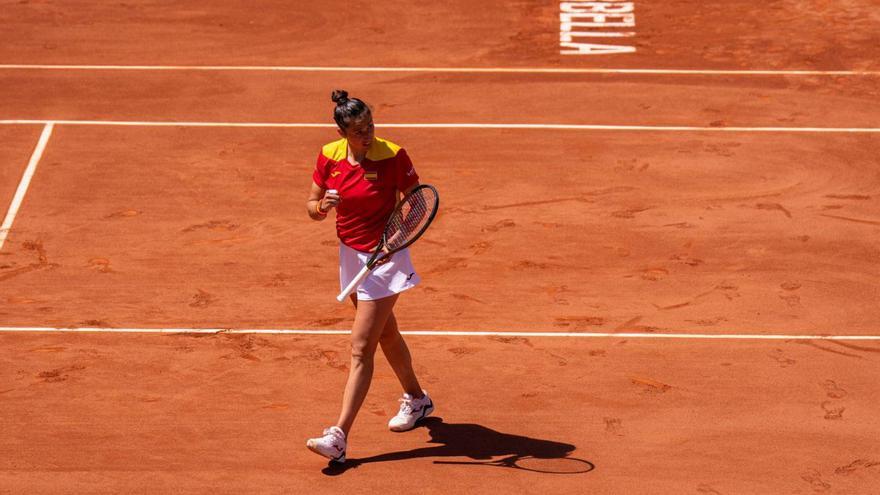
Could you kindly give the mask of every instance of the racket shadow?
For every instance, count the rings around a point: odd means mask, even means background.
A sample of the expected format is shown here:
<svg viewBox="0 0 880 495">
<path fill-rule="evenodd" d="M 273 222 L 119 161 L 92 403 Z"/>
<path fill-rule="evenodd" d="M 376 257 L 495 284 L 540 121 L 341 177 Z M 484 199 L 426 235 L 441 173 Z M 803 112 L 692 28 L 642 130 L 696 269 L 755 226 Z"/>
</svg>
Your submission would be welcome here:
<svg viewBox="0 0 880 495">
<path fill-rule="evenodd" d="M 364 458 L 350 458 L 343 464 L 331 463 L 321 471 L 326 475 L 335 476 L 369 463 L 389 462 L 420 458 L 440 458 L 434 464 L 483 465 L 491 465 L 516 468 L 516 463 L 510 459 L 529 458 L 551 460 L 573 459 L 568 456 L 576 449 L 574 445 L 562 442 L 528 437 L 496 431 L 478 424 L 456 423 L 446 423 L 439 417 L 430 417 L 420 421 L 418 428 L 427 428 L 431 438 L 428 443 L 436 445 L 404 451 L 392 452 Z M 583 473 L 593 470 L 594 466 L 591 462 L 578 459 L 586 468 L 578 472 Z M 445 460 L 445 459 L 468 457 L 474 461 Z M 501 461 L 493 461 L 500 456 L 505 458 Z"/>
</svg>

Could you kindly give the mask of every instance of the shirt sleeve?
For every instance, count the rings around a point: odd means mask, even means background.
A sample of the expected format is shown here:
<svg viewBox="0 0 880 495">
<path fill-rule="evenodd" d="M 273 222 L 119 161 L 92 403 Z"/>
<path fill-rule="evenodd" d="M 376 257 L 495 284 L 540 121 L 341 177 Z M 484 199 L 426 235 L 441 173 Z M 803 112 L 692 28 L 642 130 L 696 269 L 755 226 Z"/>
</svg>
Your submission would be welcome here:
<svg viewBox="0 0 880 495">
<path fill-rule="evenodd" d="M 404 191 L 411 187 L 419 182 L 419 177 L 410 158 L 404 149 L 400 149 L 396 157 L 397 173 L 396 182 L 396 186 L 399 191 Z"/>
<path fill-rule="evenodd" d="M 314 172 L 313 173 L 313 182 L 323 189 L 328 189 L 326 182 L 328 175 L 328 165 L 329 161 L 323 154 L 319 152 Z"/>
</svg>

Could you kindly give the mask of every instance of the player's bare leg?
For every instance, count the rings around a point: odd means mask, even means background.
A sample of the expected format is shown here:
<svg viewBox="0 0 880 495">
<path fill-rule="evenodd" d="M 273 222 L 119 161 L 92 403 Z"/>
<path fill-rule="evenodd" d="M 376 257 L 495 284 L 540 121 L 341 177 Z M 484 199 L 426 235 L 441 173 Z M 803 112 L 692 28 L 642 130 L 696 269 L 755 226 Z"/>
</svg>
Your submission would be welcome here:
<svg viewBox="0 0 880 495">
<path fill-rule="evenodd" d="M 359 410 L 363 403 L 370 386 L 374 368 L 374 356 L 384 329 L 398 297 L 394 295 L 389 297 L 371 301 L 356 301 L 357 309 L 351 337 L 351 367 L 348 380 L 344 391 L 342 408 L 337 426 L 343 430 L 347 437 Z"/>
<path fill-rule="evenodd" d="M 383 352 L 401 384 L 405 392 L 416 398 L 422 398 L 423 392 L 412 366 L 412 361 L 411 356 L 405 341 L 398 329 L 396 318 L 392 312 L 389 316 L 380 339 L 380 345 Z"/>
</svg>

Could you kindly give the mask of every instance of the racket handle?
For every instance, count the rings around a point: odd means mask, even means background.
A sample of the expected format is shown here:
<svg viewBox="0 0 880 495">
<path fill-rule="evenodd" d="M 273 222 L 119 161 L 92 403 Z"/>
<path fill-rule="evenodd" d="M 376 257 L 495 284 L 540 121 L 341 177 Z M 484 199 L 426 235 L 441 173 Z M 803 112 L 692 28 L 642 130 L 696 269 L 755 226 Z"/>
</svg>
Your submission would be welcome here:
<svg viewBox="0 0 880 495">
<path fill-rule="evenodd" d="M 358 274 L 341 293 L 337 297 L 337 301 L 342 302 L 354 291 L 367 276 L 371 270 L 369 266 L 366 264 Z"/>
</svg>

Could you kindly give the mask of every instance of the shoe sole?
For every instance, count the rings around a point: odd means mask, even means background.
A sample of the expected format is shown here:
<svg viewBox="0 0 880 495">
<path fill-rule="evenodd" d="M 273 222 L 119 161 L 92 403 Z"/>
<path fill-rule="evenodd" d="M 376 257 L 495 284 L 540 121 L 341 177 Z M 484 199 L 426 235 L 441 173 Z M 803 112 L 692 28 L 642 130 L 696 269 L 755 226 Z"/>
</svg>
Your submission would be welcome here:
<svg viewBox="0 0 880 495">
<path fill-rule="evenodd" d="M 397 429 L 389 428 L 390 431 L 397 432 L 404 432 L 409 431 L 413 429 L 418 425 L 419 421 L 421 421 L 433 412 L 434 408 L 432 401 L 429 406 L 424 409 L 421 416 L 414 422 L 412 426 L 404 429 Z"/>
<path fill-rule="evenodd" d="M 307 442 L 307 448 L 311 451 L 323 457 L 328 458 L 331 462 L 340 463 L 345 463 L 346 455 L 344 451 L 339 455 L 335 458 L 327 455 L 318 450 L 317 447 L 310 442 Z"/>
</svg>

